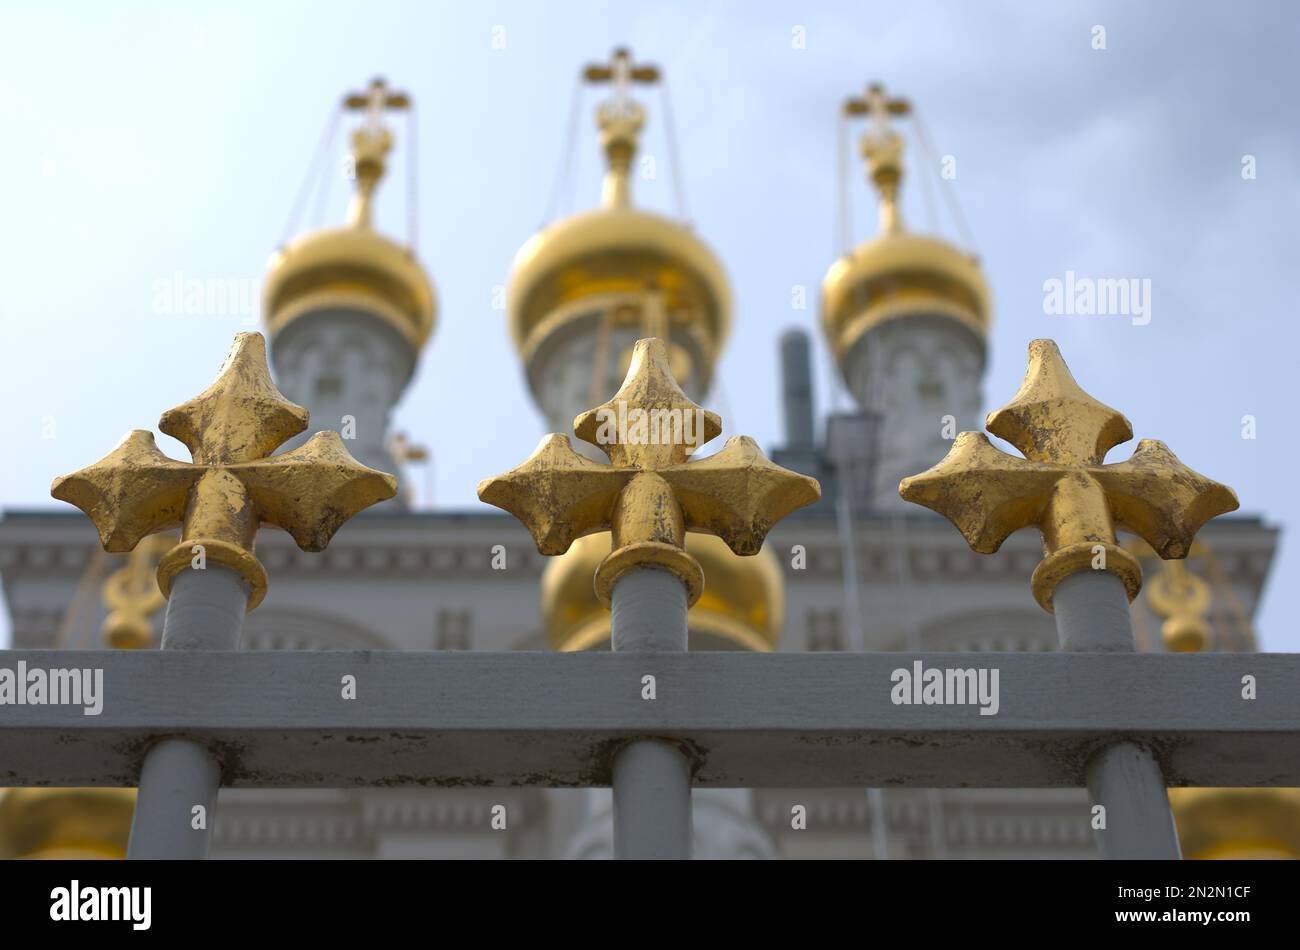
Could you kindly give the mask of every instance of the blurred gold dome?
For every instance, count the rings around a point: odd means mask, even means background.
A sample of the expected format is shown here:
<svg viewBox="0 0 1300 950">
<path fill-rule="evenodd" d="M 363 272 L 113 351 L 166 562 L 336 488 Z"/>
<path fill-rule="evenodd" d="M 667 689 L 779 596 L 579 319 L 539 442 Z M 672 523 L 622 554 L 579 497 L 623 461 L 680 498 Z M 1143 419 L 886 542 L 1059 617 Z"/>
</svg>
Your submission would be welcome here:
<svg viewBox="0 0 1300 950">
<path fill-rule="evenodd" d="M 920 314 L 947 316 L 984 338 L 989 330 L 990 294 L 981 269 L 972 257 L 937 238 L 900 232 L 884 234 L 861 245 L 831 265 L 822 285 L 822 321 L 837 360 L 842 360 L 852 346 L 870 330 L 890 320 Z"/>
<path fill-rule="evenodd" d="M 1168 791 L 1184 856 L 1189 859 L 1300 859 L 1300 788 L 1175 788 Z"/>
<path fill-rule="evenodd" d="M 263 286 L 262 306 L 269 333 L 274 336 L 304 313 L 331 307 L 359 308 L 372 313 L 391 325 L 418 350 L 431 337 L 436 317 L 436 293 L 426 272 L 409 250 L 366 226 L 350 225 L 310 232 L 291 241 L 272 255 Z"/>
<path fill-rule="evenodd" d="M 671 326 L 695 336 L 701 351 L 713 361 L 725 343 L 731 320 L 731 300 L 728 280 L 716 256 L 688 228 L 667 218 L 627 206 L 611 206 L 585 212 L 550 225 L 531 238 L 518 252 L 507 285 L 508 316 L 511 335 L 518 351 L 527 359 L 541 339 L 569 320 L 586 315 L 569 304 L 607 294 L 640 295 L 650 286 L 661 292 Z"/>
<path fill-rule="evenodd" d="M 272 254 L 263 286 L 262 311 L 272 337 L 304 313 L 332 307 L 360 308 L 387 322 L 418 351 L 432 335 L 436 317 L 436 296 L 430 278 L 409 249 L 372 230 L 373 198 L 386 170 L 386 158 L 394 140 L 391 131 L 381 123 L 384 109 L 410 107 L 409 96 L 389 90 L 382 79 L 375 79 L 365 93 L 353 93 L 343 99 L 345 108 L 368 111 L 368 122 L 353 132 L 351 153 L 356 186 L 346 226 L 313 231 L 296 238 Z"/>
<path fill-rule="evenodd" d="M 941 239 L 906 233 L 902 224 L 898 197 L 903 176 L 903 140 L 888 124 L 888 115 L 908 115 L 912 109 L 905 100 L 888 98 L 880 85 L 872 85 L 863 99 L 850 99 L 845 108 L 848 115 L 871 115 L 874 127 L 861 140 L 861 154 L 866 163 L 868 174 L 880 197 L 880 233 L 833 263 L 822 283 L 822 317 L 825 334 L 842 369 L 845 356 L 870 330 L 896 318 L 936 315 L 946 317 L 971 330 L 982 341 L 987 335 L 991 311 L 989 287 L 975 258 Z"/>
<path fill-rule="evenodd" d="M 689 609 L 688 622 L 691 650 L 740 649 L 765 652 L 775 649 L 783 624 L 784 580 L 776 557 L 767 546 L 754 556 L 737 556 L 716 536 L 689 531 L 686 537 L 686 550 L 701 563 L 706 581 L 702 597 Z M 552 648 L 565 652 L 609 647 L 611 612 L 597 601 L 592 582 L 597 565 L 611 552 L 610 533 L 604 532 L 579 538 L 565 555 L 551 559 L 542 575 L 540 603 L 544 627 Z"/>
<path fill-rule="evenodd" d="M 632 82 L 657 83 L 660 71 L 654 66 L 634 65 L 629 50 L 617 49 L 608 65 L 592 65 L 584 72 L 589 82 L 611 82 L 615 96 L 598 107 L 596 117 L 607 164 L 601 207 L 549 224 L 525 243 L 516 256 L 507 284 L 508 321 L 513 342 L 527 364 L 542 342 L 560 328 L 604 310 L 617 322 L 637 323 L 640 336 L 660 336 L 674 349 L 672 338 L 688 337 L 694 354 L 681 351 L 673 355 L 680 366 L 686 357 L 697 356 L 700 386 L 706 388 L 731 324 L 730 286 L 718 258 L 685 224 L 631 206 L 631 168 L 645 120 L 645 108 L 628 96 Z"/>
<path fill-rule="evenodd" d="M 0 859 L 25 858 L 54 859 L 125 859 L 136 794 L 134 789 L 110 788 L 11 788 L 0 792 Z"/>
<path fill-rule="evenodd" d="M 1300 788 L 1170 788 L 1168 795 L 1185 859 L 1300 859 Z M 1152 610 L 1165 619 L 1161 631 L 1167 652 L 1200 652 L 1209 644 L 1212 630 L 1207 615 L 1213 599 L 1209 585 L 1181 560 L 1168 560 L 1148 582 L 1144 593 Z M 1201 538 L 1192 550 L 1204 558 L 1208 553 L 1209 547 Z"/>
</svg>

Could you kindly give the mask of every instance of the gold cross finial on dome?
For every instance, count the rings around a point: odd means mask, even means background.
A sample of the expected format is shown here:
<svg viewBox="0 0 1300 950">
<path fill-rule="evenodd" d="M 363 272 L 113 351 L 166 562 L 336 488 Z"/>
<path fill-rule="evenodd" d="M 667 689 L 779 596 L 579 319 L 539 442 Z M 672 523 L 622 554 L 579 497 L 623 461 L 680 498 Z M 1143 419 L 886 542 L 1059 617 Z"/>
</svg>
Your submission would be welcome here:
<svg viewBox="0 0 1300 950">
<path fill-rule="evenodd" d="M 382 117 L 386 110 L 402 111 L 410 108 L 411 100 L 407 93 L 389 89 L 384 78 L 376 76 L 365 90 L 346 93 L 343 99 L 343 107 L 349 111 L 366 113 L 368 127 L 372 130 L 382 127 Z"/>
<path fill-rule="evenodd" d="M 173 579 L 194 561 L 205 564 L 210 560 L 239 572 L 249 584 L 249 611 L 257 606 L 267 590 L 266 572 L 253 553 L 255 534 L 263 522 L 284 528 L 303 550 L 321 551 L 340 526 L 359 511 L 396 494 L 395 477 L 362 466 L 352 458 L 336 431 L 319 432 L 298 449 L 269 457 L 271 452 L 307 426 L 308 412 L 283 398 L 270 379 L 263 337 L 257 333 L 239 333 L 214 383 L 199 396 L 163 414 L 158 428 L 186 444 L 194 461 L 180 463 L 162 454 L 148 430 L 133 430 L 113 451 L 89 467 L 55 479 L 50 494 L 79 508 L 94 522 L 106 551 L 120 553 L 132 550 L 145 536 L 171 525 L 181 524 L 181 542 L 163 556 L 158 566 L 158 586 L 168 596 Z"/>
<path fill-rule="evenodd" d="M 1033 594 L 1044 610 L 1052 611 L 1052 594 L 1058 582 L 1079 570 L 1102 569 L 1122 578 L 1131 601 L 1141 588 L 1141 571 L 1136 558 L 1118 545 L 1115 532 L 1118 524 L 1141 536 L 1163 559 L 1185 558 L 1196 533 L 1207 520 L 1239 507 L 1234 491 L 1187 468 L 1161 441 L 1141 440 L 1129 461 L 1103 465 L 1108 449 L 1133 437 L 1130 425 L 1121 414 L 1092 398 L 1077 385 L 1053 340 L 1033 340 L 1025 379 L 1012 401 L 987 417 L 987 430 L 1011 443 L 1025 455 L 1022 459 L 996 449 L 983 433 L 961 432 L 944 459 L 926 472 L 902 480 L 899 491 L 903 499 L 928 507 L 951 520 L 975 551 L 993 554 L 1012 531 L 1034 524 L 1041 529 L 1045 557 L 1033 574 Z"/>
<path fill-rule="evenodd" d="M 596 463 L 574 451 L 566 435 L 547 435 L 529 459 L 511 471 L 479 483 L 478 498 L 513 514 L 528 528 L 543 555 L 562 555 L 576 538 L 601 530 L 612 530 L 612 550 L 595 571 L 596 594 L 607 605 L 616 580 L 629 569 L 652 564 L 672 571 L 684 581 L 692 605 L 703 591 L 704 578 L 698 562 L 683 549 L 687 529 L 716 534 L 738 555 L 756 555 L 773 523 L 821 496 L 817 481 L 771 463 L 749 436 L 732 437 L 718 454 L 690 462 L 691 452 L 721 433 L 720 417 L 697 406 L 683 393 L 670 372 L 662 339 L 638 340 L 624 384 L 610 401 L 577 417 L 573 426 L 576 436 L 603 449 L 611 464 Z"/>
<path fill-rule="evenodd" d="M 906 99 L 897 97 L 889 98 L 882 83 L 876 82 L 868 85 L 862 97 L 851 97 L 845 101 L 844 108 L 845 115 L 866 115 L 872 117 L 878 125 L 888 125 L 888 116 L 905 116 L 911 113 L 910 103 Z"/>
<path fill-rule="evenodd" d="M 614 51 L 608 63 L 587 65 L 582 74 L 587 83 L 609 83 L 614 91 L 612 97 L 598 106 L 596 116 L 602 144 L 609 166 L 603 188 L 603 202 L 606 207 L 626 207 L 631 203 L 630 188 L 630 167 L 637 148 L 639 135 L 645 120 L 645 109 L 630 96 L 633 83 L 652 84 L 661 78 L 657 66 L 634 63 L 630 50 L 620 47 Z"/>
<path fill-rule="evenodd" d="M 867 164 L 868 174 L 881 196 L 881 209 L 880 216 L 882 233 L 894 233 L 902 229 L 901 216 L 898 205 L 898 196 L 903 173 L 902 160 L 903 141 L 889 123 L 889 116 L 903 116 L 911 114 L 911 106 L 906 99 L 889 97 L 880 83 L 869 84 L 863 97 L 851 97 L 844 103 L 844 115 L 849 116 L 868 116 L 871 120 L 871 127 L 861 140 L 861 156 Z"/>
<path fill-rule="evenodd" d="M 389 89 L 383 77 L 375 77 L 366 90 L 351 92 L 344 96 L 342 106 L 346 112 L 365 112 L 365 122 L 352 133 L 351 142 L 357 191 L 349 210 L 348 220 L 353 226 L 370 227 L 374 192 L 385 171 L 387 154 L 391 149 L 393 141 L 392 131 L 383 123 L 384 114 L 389 110 L 404 111 L 412 107 L 409 94 Z"/>
<path fill-rule="evenodd" d="M 649 64 L 634 64 L 631 51 L 624 47 L 618 47 L 612 53 L 608 63 L 594 63 L 584 67 L 583 76 L 586 82 L 594 84 L 611 83 L 615 100 L 624 101 L 628 99 L 632 84 L 651 84 L 660 80 L 660 72 L 657 66 Z"/>
</svg>

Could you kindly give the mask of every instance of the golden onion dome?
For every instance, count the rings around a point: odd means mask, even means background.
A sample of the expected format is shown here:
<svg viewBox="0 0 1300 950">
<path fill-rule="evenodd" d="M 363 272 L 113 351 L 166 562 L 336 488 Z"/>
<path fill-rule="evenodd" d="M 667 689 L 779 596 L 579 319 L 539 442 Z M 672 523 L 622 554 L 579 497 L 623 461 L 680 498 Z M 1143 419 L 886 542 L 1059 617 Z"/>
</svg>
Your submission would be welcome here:
<svg viewBox="0 0 1300 950">
<path fill-rule="evenodd" d="M 386 156 L 392 145 L 392 133 L 379 123 L 378 115 L 384 107 L 403 107 L 410 102 L 403 94 L 388 93 L 381 80 L 376 80 L 366 95 L 355 94 L 344 101 L 346 105 L 371 109 L 370 122 L 352 133 L 352 150 L 356 189 L 345 226 L 312 231 L 285 244 L 272 255 L 263 284 L 262 309 L 269 332 L 274 336 L 304 314 L 326 308 L 341 307 L 360 309 L 388 323 L 418 351 L 429 340 L 435 325 L 437 307 L 435 289 L 428 275 L 411 250 L 372 229 L 373 196 L 385 172 Z"/>
<path fill-rule="evenodd" d="M 851 114 L 874 115 L 876 128 L 862 139 L 861 148 L 869 176 L 880 196 L 881 233 L 834 262 L 823 279 L 821 308 L 824 331 L 841 366 L 845 356 L 868 331 L 894 319 L 920 315 L 934 315 L 950 318 L 984 340 L 989 328 L 991 309 L 990 289 L 975 257 L 940 239 L 906 232 L 902 225 L 898 197 L 903 174 L 902 140 L 887 123 L 886 114 L 903 115 L 911 110 L 904 100 L 887 100 L 880 86 L 872 86 L 864 100 L 850 100 L 846 109 Z"/>
<path fill-rule="evenodd" d="M 775 649 L 783 625 L 784 605 L 784 580 L 777 558 L 766 546 L 755 556 L 737 556 L 716 536 L 689 531 L 686 537 L 686 551 L 698 560 L 707 579 L 702 596 L 688 611 L 690 648 L 699 650 L 738 649 L 765 652 Z M 565 555 L 550 559 L 541 580 L 541 612 L 547 637 L 554 650 L 567 652 L 609 647 L 612 614 L 596 598 L 592 581 L 597 566 L 611 551 L 610 533 L 604 532 L 577 539 Z"/>
<path fill-rule="evenodd" d="M 569 318 L 580 316 L 568 305 L 604 294 L 639 294 L 649 287 L 656 287 L 664 296 L 664 306 L 677 328 L 684 317 L 689 323 L 683 328 L 696 336 L 703 352 L 716 358 L 728 335 L 731 316 L 730 286 L 721 265 L 713 252 L 686 227 L 662 216 L 622 205 L 595 209 L 550 225 L 531 238 L 517 253 L 507 284 L 509 328 L 516 348 L 526 360 L 540 340 Z"/>
<path fill-rule="evenodd" d="M 1184 857 L 1188 859 L 1300 859 L 1300 788 L 1175 788 L 1168 791 Z"/>
<path fill-rule="evenodd" d="M 976 260 L 949 244 L 936 238 L 899 232 L 885 234 L 863 244 L 831 265 L 822 285 L 822 320 L 837 359 L 841 361 L 852 346 L 873 328 L 894 319 L 923 313 L 949 317 L 984 338 L 989 330 L 990 296 L 988 287 Z"/>
<path fill-rule="evenodd" d="M 406 248 L 366 227 L 352 225 L 307 233 L 277 250 L 271 258 L 264 283 L 262 303 L 268 330 L 274 336 L 303 314 L 324 308 L 344 306 L 363 310 L 387 322 L 418 350 L 432 335 L 436 317 L 435 290 L 425 270 Z"/>
<path fill-rule="evenodd" d="M 644 107 L 626 97 L 626 84 L 632 81 L 657 82 L 657 68 L 632 66 L 627 50 L 617 50 L 610 67 L 589 67 L 587 77 L 594 81 L 621 81 L 614 99 L 599 106 L 596 117 L 607 162 L 602 206 L 546 226 L 522 246 L 513 263 L 506 289 L 509 328 L 514 345 L 527 363 L 542 341 L 566 324 L 589 317 L 593 306 L 633 301 L 654 290 L 669 324 L 663 332 L 645 331 L 644 336 L 669 336 L 672 332 L 690 335 L 707 365 L 701 367 L 701 382 L 706 386 L 729 331 L 732 305 L 729 281 L 715 254 L 683 223 L 631 206 L 631 165 L 645 118 Z"/>
<path fill-rule="evenodd" d="M 23 858 L 54 859 L 120 859 L 125 857 L 136 796 L 135 789 L 105 788 L 10 788 L 0 794 L 0 859 Z"/>
</svg>

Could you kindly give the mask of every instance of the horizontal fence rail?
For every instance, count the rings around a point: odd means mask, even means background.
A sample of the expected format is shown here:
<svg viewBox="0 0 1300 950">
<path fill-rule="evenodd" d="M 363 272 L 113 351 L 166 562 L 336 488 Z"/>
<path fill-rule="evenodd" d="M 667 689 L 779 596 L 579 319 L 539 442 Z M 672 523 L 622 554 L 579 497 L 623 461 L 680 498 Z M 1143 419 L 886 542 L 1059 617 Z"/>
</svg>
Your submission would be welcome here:
<svg viewBox="0 0 1300 950">
<path fill-rule="evenodd" d="M 147 748 L 164 736 L 193 737 L 216 752 L 225 787 L 477 786 L 524 785 L 556 787 L 610 785 L 613 755 L 635 738 L 675 742 L 691 762 L 695 787 L 1082 787 L 1089 759 L 1107 744 L 1129 739 L 1153 749 L 1170 786 L 1300 786 L 1300 654 L 1131 655 L 1038 653 L 746 654 L 72 651 L 6 651 L 0 662 L 0 785 L 135 786 Z M 16 704 L 3 691 L 5 672 L 24 667 L 30 670 L 102 670 L 102 709 L 88 716 L 84 705 Z M 985 670 L 986 692 L 960 704 L 901 703 L 900 670 L 913 674 L 930 670 Z M 996 713 L 990 693 L 996 669 Z"/>
</svg>

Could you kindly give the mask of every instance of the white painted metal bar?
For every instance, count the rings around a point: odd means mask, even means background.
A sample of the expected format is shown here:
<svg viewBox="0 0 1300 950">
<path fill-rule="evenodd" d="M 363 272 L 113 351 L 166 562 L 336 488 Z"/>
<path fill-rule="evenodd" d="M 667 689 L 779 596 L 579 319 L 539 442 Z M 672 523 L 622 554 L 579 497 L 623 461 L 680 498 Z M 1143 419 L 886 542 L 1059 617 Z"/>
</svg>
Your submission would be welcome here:
<svg viewBox="0 0 1300 950">
<path fill-rule="evenodd" d="M 144 757 L 128 849 L 129 859 L 201 859 L 207 856 L 222 772 L 214 752 L 199 740 L 183 735 L 168 738 L 150 747 Z M 204 570 L 186 570 L 176 577 L 165 614 L 162 649 L 169 651 L 228 651 L 237 649 L 248 596 L 247 584 L 233 570 L 212 564 Z"/>
<path fill-rule="evenodd" d="M 593 787 L 611 784 L 613 753 L 638 737 L 669 736 L 692 758 L 692 787 L 1085 787 L 1088 764 L 1100 749 L 1127 740 L 1155 751 L 1168 785 L 1300 787 L 1300 654 L 932 653 L 588 653 L 337 651 L 322 652 L 126 651 L 0 651 L 0 666 L 102 669 L 104 702 L 98 715 L 85 715 L 80 705 L 0 705 L 0 785 L 136 786 L 145 751 L 162 737 L 184 735 L 204 744 L 221 762 L 223 787 L 490 786 Z M 981 715 L 978 705 L 895 705 L 893 672 L 919 663 L 926 669 L 997 668 L 1001 695 L 996 715 Z M 639 700 L 641 677 L 657 677 L 657 701 Z M 353 676 L 364 703 L 341 698 L 342 677 Z M 1242 677 L 1256 681 L 1258 699 L 1242 700 Z"/>
<path fill-rule="evenodd" d="M 1102 748 L 1087 764 L 1087 783 L 1094 811 L 1093 826 L 1101 855 L 1109 859 L 1179 859 L 1181 854 L 1176 828 L 1169 805 L 1165 778 L 1151 748 L 1139 742 L 1125 741 Z M 1063 651 L 1132 653 L 1136 650 L 1128 599 L 1121 579 L 1104 571 L 1085 571 L 1061 580 L 1053 594 L 1053 606 Z M 1189 693 L 1186 702 L 1200 702 L 1200 697 Z"/>
<path fill-rule="evenodd" d="M 691 762 L 672 740 L 637 739 L 615 753 L 612 771 L 615 858 L 624 859 L 690 859 L 692 847 Z M 615 583 L 611 598 L 612 650 L 631 655 L 686 653 L 688 642 L 686 585 L 675 575 L 660 568 L 644 567 L 630 571 Z M 658 682 L 659 674 L 649 669 L 629 685 L 625 703 L 671 703 L 676 684 Z"/>
</svg>

